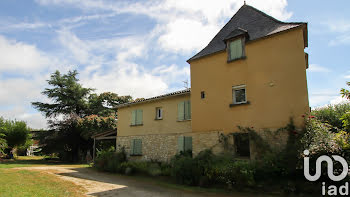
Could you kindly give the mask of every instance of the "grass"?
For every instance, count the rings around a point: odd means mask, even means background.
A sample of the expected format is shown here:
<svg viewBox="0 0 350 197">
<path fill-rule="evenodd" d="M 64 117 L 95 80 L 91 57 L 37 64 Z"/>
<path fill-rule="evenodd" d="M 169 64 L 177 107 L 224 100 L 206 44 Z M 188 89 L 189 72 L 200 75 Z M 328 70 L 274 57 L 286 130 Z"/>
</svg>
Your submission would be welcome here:
<svg viewBox="0 0 350 197">
<path fill-rule="evenodd" d="M 40 196 L 46 196 L 50 197 L 57 196 L 82 196 L 83 189 L 80 187 L 71 183 L 71 182 L 62 180 L 57 177 L 53 175 L 36 171 L 23 170 L 19 169 L 14 169 L 12 168 L 25 167 L 37 166 L 60 165 L 65 166 L 66 164 L 55 161 L 46 160 L 41 156 L 26 157 L 28 156 L 20 156 L 15 159 L 7 160 L 0 161 L 0 197 L 6 197 L 19 196 L 23 197 Z M 70 165 L 68 166 L 82 167 L 86 167 L 89 165 Z"/>
<path fill-rule="evenodd" d="M 17 158 L 9 160 L 5 160 L 1 161 L 0 159 L 0 169 L 7 168 L 29 167 L 34 166 L 38 166 L 57 165 L 61 165 L 63 166 L 68 164 L 60 162 L 59 161 L 51 160 L 45 160 L 45 157 L 41 156 L 18 156 Z M 76 167 L 88 167 L 88 165 L 86 164 L 77 164 Z M 71 163 L 70 166 L 72 166 Z"/>
<path fill-rule="evenodd" d="M 0 197 L 6 197 L 19 196 L 23 197 L 40 196 L 45 196 L 49 197 L 58 196 L 81 196 L 83 191 L 80 187 L 75 185 L 70 182 L 61 180 L 53 175 L 48 174 L 35 171 L 22 170 L 10 169 L 0 169 L 0 186 Z"/>
</svg>

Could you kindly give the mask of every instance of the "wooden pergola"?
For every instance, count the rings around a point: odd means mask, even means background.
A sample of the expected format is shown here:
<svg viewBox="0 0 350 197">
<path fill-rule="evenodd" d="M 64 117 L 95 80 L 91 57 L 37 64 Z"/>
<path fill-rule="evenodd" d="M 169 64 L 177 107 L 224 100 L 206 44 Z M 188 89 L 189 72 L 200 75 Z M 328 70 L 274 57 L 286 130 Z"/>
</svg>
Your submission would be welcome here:
<svg viewBox="0 0 350 197">
<path fill-rule="evenodd" d="M 116 142 L 117 136 L 117 130 L 111 130 L 113 131 L 108 131 L 100 133 L 97 134 L 92 136 L 91 138 L 94 139 L 93 150 L 93 162 L 95 162 L 96 150 L 96 140 L 108 140 L 115 139 Z M 116 146 L 117 148 L 117 145 Z"/>
</svg>

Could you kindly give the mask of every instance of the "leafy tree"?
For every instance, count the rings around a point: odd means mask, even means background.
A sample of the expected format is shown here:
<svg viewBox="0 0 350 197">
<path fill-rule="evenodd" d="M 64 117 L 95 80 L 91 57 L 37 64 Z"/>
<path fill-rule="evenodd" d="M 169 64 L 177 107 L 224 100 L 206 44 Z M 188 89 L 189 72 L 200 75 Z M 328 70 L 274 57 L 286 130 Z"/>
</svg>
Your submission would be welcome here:
<svg viewBox="0 0 350 197">
<path fill-rule="evenodd" d="M 0 117 L 0 150 L 4 151 L 6 147 L 10 149 L 7 150 L 9 151 L 14 148 L 24 145 L 30 138 L 29 130 L 30 132 L 30 130 L 27 125 L 24 121 L 16 121 L 6 120 Z"/>
<path fill-rule="evenodd" d="M 89 139 L 92 135 L 103 132 L 108 131 L 115 130 L 117 127 L 117 122 L 114 116 L 104 117 L 95 115 L 92 115 L 81 118 L 78 121 L 78 125 L 79 127 L 82 131 L 82 135 L 85 139 Z"/>
<path fill-rule="evenodd" d="M 93 114 L 105 117 L 108 117 L 112 115 L 116 115 L 116 112 L 115 107 L 120 104 L 125 103 L 132 101 L 132 97 L 130 96 L 118 96 L 118 94 L 109 92 L 104 92 L 99 95 L 97 94 L 90 94 L 88 100 L 89 114 Z"/>
<path fill-rule="evenodd" d="M 88 150 L 92 149 L 92 141 L 90 138 L 94 133 L 112 129 L 116 127 L 116 111 L 115 106 L 121 103 L 129 102 L 132 98 L 129 96 L 123 96 L 121 97 L 114 93 L 107 92 L 99 95 L 92 93 L 93 89 L 85 88 L 78 82 L 78 71 L 70 71 L 66 74 L 62 74 L 57 70 L 47 82 L 51 87 L 44 90 L 42 94 L 46 96 L 54 102 L 52 103 L 33 102 L 32 104 L 35 108 L 44 113 L 47 118 L 56 118 L 49 121 L 50 130 L 46 132 L 40 132 L 38 137 L 42 146 L 42 152 L 47 154 L 54 153 L 58 153 L 60 157 L 65 160 L 76 161 L 82 159 Z M 57 117 L 63 117 L 63 120 L 58 120 Z"/>
<path fill-rule="evenodd" d="M 55 103 L 32 102 L 32 104 L 35 108 L 44 113 L 47 118 L 57 117 L 59 115 L 64 115 L 75 114 L 82 118 L 86 114 L 87 104 L 86 100 L 92 90 L 93 89 L 87 88 L 83 88 L 81 84 L 78 83 L 79 80 L 77 78 L 78 73 L 75 69 L 74 71 L 69 71 L 68 74 L 61 75 L 61 72 L 57 71 L 51 75 L 50 80 L 48 80 L 48 84 L 54 87 L 50 88 L 46 88 L 41 94 L 45 95 Z"/>
<path fill-rule="evenodd" d="M 342 87 L 341 92 L 342 97 L 344 97 L 350 100 L 350 91 L 344 88 L 343 89 Z M 350 86 L 350 82 L 345 83 L 348 85 L 346 86 Z"/>
<path fill-rule="evenodd" d="M 348 132 L 350 132 L 350 110 L 349 110 L 340 118 L 342 121 L 344 129 Z M 341 90 L 341 96 L 347 98 L 350 102 L 350 91 L 343 88 Z M 347 85 L 350 86 L 350 82 L 347 82 Z"/>
<path fill-rule="evenodd" d="M 8 147 L 6 140 L 4 139 L 5 135 L 2 133 L 0 133 L 0 154 L 4 154 L 5 149 Z"/>
</svg>

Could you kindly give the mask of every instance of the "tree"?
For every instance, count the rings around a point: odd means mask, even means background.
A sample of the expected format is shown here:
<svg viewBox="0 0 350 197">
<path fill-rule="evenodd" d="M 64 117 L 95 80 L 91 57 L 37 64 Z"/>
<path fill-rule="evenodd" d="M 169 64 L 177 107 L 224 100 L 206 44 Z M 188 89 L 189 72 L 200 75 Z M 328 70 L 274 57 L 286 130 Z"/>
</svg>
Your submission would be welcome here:
<svg viewBox="0 0 350 197">
<path fill-rule="evenodd" d="M 347 111 L 341 118 L 343 125 L 344 129 L 348 132 L 350 132 L 350 111 Z M 345 89 L 346 88 L 342 88 L 341 90 L 341 94 L 343 98 L 344 97 L 349 100 L 350 100 L 350 91 Z M 347 85 L 350 86 L 350 82 L 347 82 Z"/>
<path fill-rule="evenodd" d="M 0 150 L 4 151 L 7 147 L 8 148 L 8 152 L 13 149 L 20 146 L 24 145 L 30 137 L 29 133 L 30 129 L 24 121 L 18 121 L 6 120 L 0 117 Z"/>
<path fill-rule="evenodd" d="M 42 146 L 42 152 L 47 154 L 54 153 L 58 153 L 60 157 L 65 160 L 76 161 L 82 159 L 88 150 L 91 150 L 93 142 L 90 137 L 97 132 L 102 132 L 116 127 L 116 111 L 115 106 L 119 104 L 131 101 L 131 96 L 118 96 L 117 94 L 108 92 L 100 94 L 91 93 L 94 89 L 84 88 L 78 81 L 78 71 L 70 71 L 66 74 L 61 74 L 58 70 L 50 76 L 48 83 L 51 87 L 44 90 L 42 94 L 46 96 L 54 102 L 52 103 L 33 102 L 32 104 L 35 108 L 44 113 L 47 118 L 56 118 L 48 121 L 51 130 L 44 132 L 40 132 L 39 139 Z M 55 117 L 63 117 L 63 119 L 59 120 Z"/>
<path fill-rule="evenodd" d="M 50 129 L 49 132 L 42 133 L 40 142 L 43 147 L 42 151 L 45 153 L 59 153 L 61 157 L 66 160 L 75 161 L 79 160 L 79 153 L 85 146 L 84 140 L 80 139 L 80 131 L 77 127 L 77 117 L 83 117 L 86 115 L 88 107 L 87 99 L 92 89 L 81 87 L 83 86 L 77 82 L 79 81 L 77 78 L 78 72 L 75 70 L 62 75 L 58 70 L 50 76 L 48 83 L 51 87 L 44 90 L 42 94 L 46 96 L 54 102 L 52 103 L 33 102 L 32 105 L 41 112 L 48 118 L 54 118 L 59 116 L 63 116 L 63 120 L 59 120 L 55 119 L 48 121 Z"/>
<path fill-rule="evenodd" d="M 347 99 L 350 100 L 350 91 L 344 88 L 343 89 L 342 87 L 341 92 L 342 97 Z M 345 83 L 348 85 L 346 86 L 350 86 L 350 82 Z"/>
<path fill-rule="evenodd" d="M 78 73 L 75 69 L 74 71 L 69 71 L 68 74 L 61 75 L 60 71 L 57 71 L 51 75 L 50 80 L 48 80 L 48 84 L 54 87 L 50 88 L 46 88 L 41 94 L 45 95 L 55 103 L 32 102 L 32 105 L 38 110 L 44 113 L 47 118 L 57 117 L 59 115 L 64 115 L 75 114 L 82 118 L 86 114 L 87 104 L 86 100 L 90 92 L 94 89 L 87 88 L 83 88 L 81 84 L 78 83 L 79 80 L 77 78 Z"/>
<path fill-rule="evenodd" d="M 120 104 L 129 102 L 133 101 L 131 96 L 119 96 L 118 94 L 109 92 L 104 92 L 99 95 L 97 94 L 90 94 L 88 100 L 89 114 L 93 114 L 105 117 L 108 117 L 112 115 L 116 115 L 117 112 L 115 107 Z"/>
<path fill-rule="evenodd" d="M 0 133 L 0 154 L 4 154 L 5 149 L 8 147 L 8 146 L 5 139 L 4 140 L 5 135 L 2 133 Z"/>
</svg>

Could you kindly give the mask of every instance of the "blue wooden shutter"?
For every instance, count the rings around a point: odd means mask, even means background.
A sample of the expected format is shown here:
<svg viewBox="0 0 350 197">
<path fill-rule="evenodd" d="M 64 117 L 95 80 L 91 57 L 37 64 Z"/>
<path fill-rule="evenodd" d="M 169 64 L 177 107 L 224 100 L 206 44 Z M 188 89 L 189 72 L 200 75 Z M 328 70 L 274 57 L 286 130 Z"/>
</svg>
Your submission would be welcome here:
<svg viewBox="0 0 350 197">
<path fill-rule="evenodd" d="M 134 155 L 134 148 L 135 140 L 133 139 L 131 140 L 130 149 L 130 155 Z"/>
<path fill-rule="evenodd" d="M 189 150 L 192 151 L 192 137 L 184 137 L 184 150 L 187 151 Z"/>
<path fill-rule="evenodd" d="M 133 110 L 132 113 L 131 125 L 136 125 L 136 110 Z"/>
<path fill-rule="evenodd" d="M 135 151 L 136 149 L 135 154 L 138 155 L 142 155 L 142 140 L 140 139 L 136 139 L 135 142 Z"/>
<path fill-rule="evenodd" d="M 230 58 L 231 60 L 239 58 L 241 58 L 243 54 L 242 47 L 242 39 L 238 39 L 236 40 L 235 40 L 229 43 L 230 51 Z"/>
<path fill-rule="evenodd" d="M 140 110 L 140 109 L 136 111 L 136 124 L 139 125 L 143 123 L 143 110 Z"/>
<path fill-rule="evenodd" d="M 185 116 L 184 118 L 184 112 L 185 108 L 184 110 L 185 106 L 185 102 L 182 102 L 178 103 L 178 120 L 180 121 L 184 120 Z"/>
<path fill-rule="evenodd" d="M 179 136 L 178 139 L 178 151 L 180 154 L 181 150 L 183 153 L 184 149 L 184 136 Z"/>
<path fill-rule="evenodd" d="M 187 120 L 191 119 L 191 104 L 190 100 L 189 100 L 185 102 L 185 119 Z"/>
</svg>

